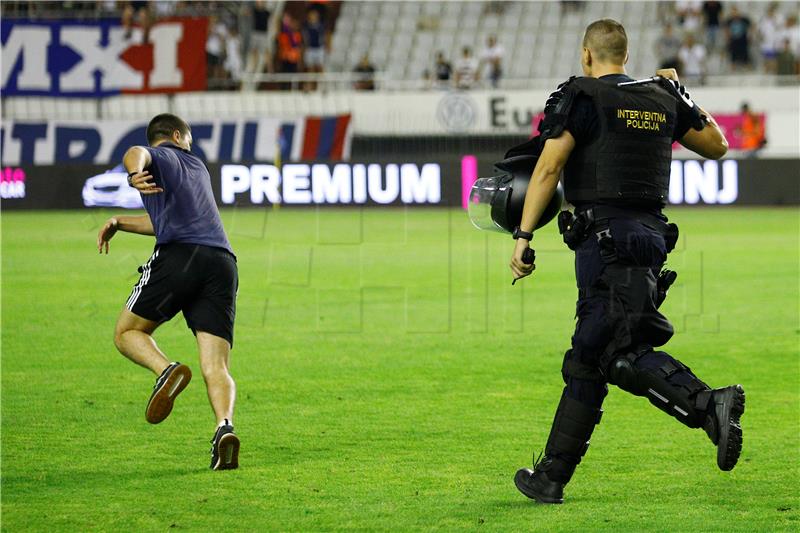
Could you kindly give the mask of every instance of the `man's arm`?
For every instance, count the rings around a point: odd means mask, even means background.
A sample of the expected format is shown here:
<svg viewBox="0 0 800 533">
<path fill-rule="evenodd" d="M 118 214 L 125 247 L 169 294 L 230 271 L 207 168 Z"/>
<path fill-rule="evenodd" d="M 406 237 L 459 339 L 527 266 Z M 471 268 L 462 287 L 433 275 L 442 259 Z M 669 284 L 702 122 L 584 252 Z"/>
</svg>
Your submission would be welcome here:
<svg viewBox="0 0 800 533">
<path fill-rule="evenodd" d="M 703 157 L 711 159 L 719 159 L 727 153 L 728 145 L 727 140 L 713 117 L 688 98 L 688 93 L 675 94 L 681 104 L 689 107 L 694 106 L 696 112 L 707 117 L 702 130 L 691 128 L 679 139 L 680 144 Z M 656 71 L 656 74 L 669 80 L 673 80 L 676 84 L 680 83 L 676 69 L 661 69 Z M 667 86 L 677 90 L 677 86 Z M 681 85 L 680 89 L 685 90 Z"/>
<path fill-rule="evenodd" d="M 728 147 L 728 143 L 723 133 L 714 119 L 708 112 L 698 106 L 702 114 L 705 115 L 708 121 L 704 129 L 700 131 L 691 128 L 679 141 L 681 145 L 705 158 L 714 159 L 720 159 L 727 153 Z"/>
<path fill-rule="evenodd" d="M 575 145 L 575 139 L 569 131 L 565 130 L 558 137 L 547 139 L 532 175 L 526 195 L 520 226 L 521 231 L 533 232 L 542 214 L 549 203 L 556 189 L 562 171 Z M 528 265 L 522 261 L 522 253 L 530 246 L 527 240 L 520 238 L 516 242 L 510 265 L 512 271 L 517 279 L 527 276 L 533 271 L 533 265 Z"/>
<path fill-rule="evenodd" d="M 144 169 L 150 166 L 152 162 L 151 154 L 144 147 L 138 146 L 134 146 L 127 150 L 123 158 L 123 164 L 127 171 L 129 176 L 128 180 L 129 185 L 137 189 L 140 193 L 145 195 L 163 192 L 163 188 L 157 186 L 152 182 L 153 176 Z"/>
<path fill-rule="evenodd" d="M 99 231 L 97 239 L 97 245 L 99 253 L 108 253 L 109 243 L 117 231 L 121 231 L 153 236 L 155 235 L 153 226 L 149 215 L 143 215 L 141 216 L 122 216 L 110 218 Z"/>
<path fill-rule="evenodd" d="M 148 150 L 141 146 L 133 146 L 127 150 L 123 158 L 123 163 L 128 173 L 140 173 L 151 164 L 152 160 L 151 156 Z"/>
</svg>

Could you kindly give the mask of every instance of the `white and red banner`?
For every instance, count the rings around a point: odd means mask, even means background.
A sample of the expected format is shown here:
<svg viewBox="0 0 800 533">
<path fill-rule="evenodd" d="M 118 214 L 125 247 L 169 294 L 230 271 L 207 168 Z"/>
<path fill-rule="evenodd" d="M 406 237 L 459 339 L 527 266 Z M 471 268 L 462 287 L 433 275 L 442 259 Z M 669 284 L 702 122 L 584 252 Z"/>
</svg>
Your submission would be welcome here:
<svg viewBox="0 0 800 533">
<path fill-rule="evenodd" d="M 352 131 L 350 115 L 307 117 L 295 119 L 262 118 L 252 119 L 218 119 L 190 122 L 194 142 L 191 150 L 207 162 L 347 161 L 350 157 Z M 119 163 L 127 149 L 134 145 L 146 145 L 146 121 L 111 120 L 107 121 L 7 121 L 0 122 L 0 151 L 3 165 L 40 165 L 90 163 L 103 165 Z"/>
<path fill-rule="evenodd" d="M 205 47 L 208 23 L 206 18 L 176 18 L 160 20 L 150 28 L 148 42 L 143 44 L 142 30 L 135 27 L 131 33 L 122 27 L 119 20 L 77 21 L 47 21 L 3 19 L 0 23 L 0 40 L 2 44 L 2 69 L 1 84 L 3 96 L 46 96 L 99 97 L 125 93 L 165 93 L 205 90 L 207 85 Z"/>
</svg>

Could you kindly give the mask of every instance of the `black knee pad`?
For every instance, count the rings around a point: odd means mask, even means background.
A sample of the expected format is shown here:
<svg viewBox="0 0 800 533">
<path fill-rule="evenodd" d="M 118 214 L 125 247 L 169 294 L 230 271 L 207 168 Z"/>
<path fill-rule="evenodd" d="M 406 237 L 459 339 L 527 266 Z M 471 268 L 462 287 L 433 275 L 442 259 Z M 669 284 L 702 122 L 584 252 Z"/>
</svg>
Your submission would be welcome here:
<svg viewBox="0 0 800 533">
<path fill-rule="evenodd" d="M 638 384 L 636 378 L 637 374 L 633 364 L 635 360 L 635 354 L 626 354 L 626 355 L 615 359 L 609 364 L 608 374 L 609 382 L 616 385 L 624 390 L 638 395 Z"/>
</svg>

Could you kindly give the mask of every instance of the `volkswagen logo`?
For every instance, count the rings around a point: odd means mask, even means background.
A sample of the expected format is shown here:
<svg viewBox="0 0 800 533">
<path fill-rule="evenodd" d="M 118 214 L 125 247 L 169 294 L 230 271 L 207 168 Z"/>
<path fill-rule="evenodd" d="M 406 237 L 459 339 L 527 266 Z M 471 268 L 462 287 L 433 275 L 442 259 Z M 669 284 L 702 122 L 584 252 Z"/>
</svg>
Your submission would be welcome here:
<svg viewBox="0 0 800 533">
<path fill-rule="evenodd" d="M 439 122 L 447 131 L 455 133 L 467 131 L 475 124 L 477 113 L 477 107 L 473 100 L 467 94 L 456 92 L 444 94 L 438 105 L 436 114 Z"/>
</svg>

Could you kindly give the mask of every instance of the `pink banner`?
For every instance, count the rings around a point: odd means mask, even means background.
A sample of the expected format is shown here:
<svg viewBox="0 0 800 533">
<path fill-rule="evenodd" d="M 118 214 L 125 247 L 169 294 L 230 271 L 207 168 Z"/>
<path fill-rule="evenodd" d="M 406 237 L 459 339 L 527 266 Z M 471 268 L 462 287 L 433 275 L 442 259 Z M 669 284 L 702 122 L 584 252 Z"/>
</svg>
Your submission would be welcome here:
<svg viewBox="0 0 800 533">
<path fill-rule="evenodd" d="M 724 134 L 729 144 L 729 148 L 734 150 L 743 149 L 752 149 L 756 147 L 752 146 L 746 146 L 745 137 L 743 134 L 744 115 L 740 113 L 736 114 L 713 114 L 714 117 Z M 764 113 L 753 115 L 760 124 L 756 129 L 760 130 L 762 139 L 766 128 L 766 118 Z"/>
</svg>

